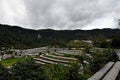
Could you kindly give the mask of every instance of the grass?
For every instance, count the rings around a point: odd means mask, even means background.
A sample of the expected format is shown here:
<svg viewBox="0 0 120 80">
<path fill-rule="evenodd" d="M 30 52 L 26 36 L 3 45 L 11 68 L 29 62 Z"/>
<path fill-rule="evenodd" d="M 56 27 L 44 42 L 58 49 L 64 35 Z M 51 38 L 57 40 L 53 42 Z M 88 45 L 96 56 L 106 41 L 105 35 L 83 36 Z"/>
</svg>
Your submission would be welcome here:
<svg viewBox="0 0 120 80">
<path fill-rule="evenodd" d="M 19 61 L 22 61 L 28 59 L 24 57 L 21 58 L 15 58 L 6 60 L 2 60 L 1 62 L 4 67 L 12 66 L 14 64 Z"/>
</svg>

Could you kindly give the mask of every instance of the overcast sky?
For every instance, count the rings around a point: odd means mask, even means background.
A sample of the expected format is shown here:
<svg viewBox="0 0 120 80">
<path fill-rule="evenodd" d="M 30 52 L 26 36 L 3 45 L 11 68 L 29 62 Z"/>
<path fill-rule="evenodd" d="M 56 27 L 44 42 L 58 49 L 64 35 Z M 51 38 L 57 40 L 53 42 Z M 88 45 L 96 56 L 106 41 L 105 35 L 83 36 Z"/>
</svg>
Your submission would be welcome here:
<svg viewBox="0 0 120 80">
<path fill-rule="evenodd" d="M 17 25 L 25 28 L 38 29 L 44 29 L 48 28 L 57 29 L 85 29 L 104 28 L 119 28 L 117 24 L 117 21 L 120 17 L 120 0 L 0 0 L 0 23 L 2 24 Z"/>
</svg>

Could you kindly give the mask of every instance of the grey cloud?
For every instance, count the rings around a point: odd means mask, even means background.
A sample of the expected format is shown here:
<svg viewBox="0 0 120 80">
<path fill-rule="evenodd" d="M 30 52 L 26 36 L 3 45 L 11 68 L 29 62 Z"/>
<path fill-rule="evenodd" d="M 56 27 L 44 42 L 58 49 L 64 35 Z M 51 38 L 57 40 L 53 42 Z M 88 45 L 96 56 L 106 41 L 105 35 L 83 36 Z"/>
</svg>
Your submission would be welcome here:
<svg viewBox="0 0 120 80">
<path fill-rule="evenodd" d="M 105 21 L 104 24 L 101 26 L 106 25 L 104 26 L 106 27 L 108 23 L 112 26 L 109 27 L 116 27 L 113 23 L 109 22 L 109 19 L 114 19 L 120 17 L 119 12 L 120 14 L 120 5 L 119 7 L 120 1 L 118 0 L 10 0 L 14 2 L 14 3 L 13 3 L 8 0 L 2 0 L 2 2 L 7 2 L 9 3 L 8 7 L 14 4 L 15 2 L 15 1 L 20 3 L 14 6 L 18 7 L 14 9 L 11 9 L 11 12 L 14 12 L 14 16 L 3 14 L 7 12 L 3 10 L 7 8 L 6 7 L 2 7 L 0 13 L 0 17 L 2 17 L 0 20 L 1 24 L 3 21 L 3 23 L 5 22 L 9 24 L 16 24 L 25 27 L 37 29 L 47 28 L 60 29 L 80 29 L 85 27 L 89 25 L 91 26 L 95 26 L 92 24 L 101 24 L 98 22 L 102 21 L 103 17 L 109 18 L 107 23 L 107 20 L 105 24 Z M 19 14 L 19 10 L 16 9 L 22 7 L 20 6 L 21 4 L 24 8 L 23 14 Z M 5 17 L 5 19 L 1 16 L 4 16 L 2 15 L 10 17 L 10 19 L 13 18 L 12 23 L 11 20 L 7 20 Z M 93 22 L 97 22 L 99 23 L 95 23 Z M 95 20 L 100 20 L 98 21 Z M 17 10 L 17 14 L 16 12 Z M 102 25 L 98 25 L 100 26 Z M 96 25 L 95 27 L 97 27 Z M 106 17 L 107 16 L 109 17 Z"/>
</svg>

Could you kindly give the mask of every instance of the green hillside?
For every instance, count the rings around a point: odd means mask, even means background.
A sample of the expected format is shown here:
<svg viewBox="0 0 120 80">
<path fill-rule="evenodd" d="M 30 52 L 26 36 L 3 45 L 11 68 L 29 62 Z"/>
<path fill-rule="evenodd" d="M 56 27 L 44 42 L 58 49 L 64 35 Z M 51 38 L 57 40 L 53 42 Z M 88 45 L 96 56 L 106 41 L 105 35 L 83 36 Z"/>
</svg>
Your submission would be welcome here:
<svg viewBox="0 0 120 80">
<path fill-rule="evenodd" d="M 0 26 L 0 46 L 9 47 L 13 46 L 15 48 L 19 48 L 23 49 L 26 48 L 30 48 L 44 46 L 50 45 L 59 44 L 62 46 L 64 46 L 71 40 L 76 40 L 89 39 L 93 40 L 97 38 L 104 37 L 110 39 L 119 32 L 120 32 L 120 30 L 118 29 L 102 29 L 86 30 L 57 30 L 47 29 L 39 30 L 25 29 L 17 26 L 1 25 Z"/>
</svg>

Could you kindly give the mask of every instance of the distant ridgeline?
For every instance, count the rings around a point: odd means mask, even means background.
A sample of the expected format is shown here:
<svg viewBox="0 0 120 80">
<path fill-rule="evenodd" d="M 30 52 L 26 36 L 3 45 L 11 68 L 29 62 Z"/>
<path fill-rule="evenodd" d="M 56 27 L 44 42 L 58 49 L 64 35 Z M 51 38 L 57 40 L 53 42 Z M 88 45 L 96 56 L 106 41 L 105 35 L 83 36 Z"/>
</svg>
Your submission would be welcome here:
<svg viewBox="0 0 120 80">
<path fill-rule="evenodd" d="M 22 48 L 20 49 L 29 48 L 38 47 L 42 46 L 53 45 L 57 44 L 58 45 L 66 47 L 64 46 L 71 40 L 84 40 L 82 39 L 87 40 L 85 39 L 93 40 L 100 37 L 104 37 L 108 39 L 114 38 L 112 37 L 115 36 L 119 31 L 120 33 L 120 30 L 118 29 L 102 29 L 86 30 L 57 30 L 47 29 L 39 30 L 25 29 L 17 26 L 1 25 L 0 26 L 0 47 L 11 47 L 13 46 L 15 48 Z"/>
</svg>

